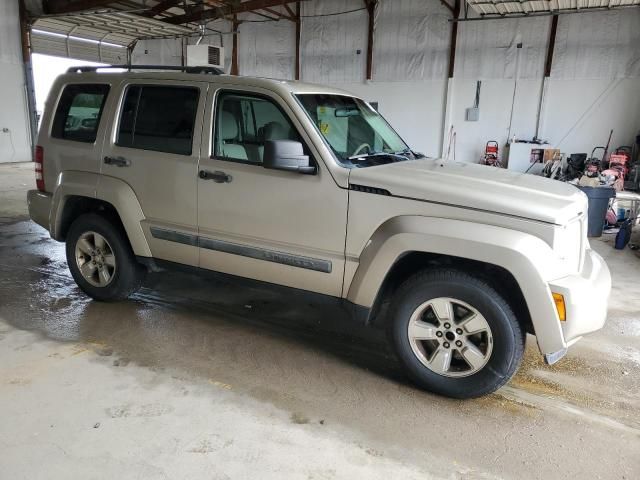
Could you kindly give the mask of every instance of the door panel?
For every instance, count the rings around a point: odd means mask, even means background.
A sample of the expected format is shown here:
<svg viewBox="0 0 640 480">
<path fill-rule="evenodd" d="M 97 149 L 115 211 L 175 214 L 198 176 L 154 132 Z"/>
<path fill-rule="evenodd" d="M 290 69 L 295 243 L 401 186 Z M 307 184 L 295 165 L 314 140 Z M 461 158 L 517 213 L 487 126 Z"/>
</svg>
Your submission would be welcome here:
<svg viewBox="0 0 640 480">
<path fill-rule="evenodd" d="M 145 216 L 142 226 L 154 257 L 195 266 L 198 262 L 197 235 L 197 168 L 201 135 L 200 122 L 203 116 L 208 84 L 199 82 L 176 82 L 169 85 L 165 82 L 145 80 L 131 82 L 123 86 L 117 120 L 105 145 L 101 166 L 102 174 L 119 178 L 128 183 L 134 190 Z"/>
<path fill-rule="evenodd" d="M 290 113 L 285 105 L 278 101 L 276 109 L 266 104 L 255 105 L 250 108 L 225 106 L 224 114 L 216 115 L 212 111 L 205 114 L 219 130 L 218 136 L 203 144 L 212 145 L 219 156 L 226 155 L 227 160 L 202 152 L 199 171 L 220 172 L 218 179 L 202 178 L 198 179 L 198 218 L 201 267 L 222 272 L 336 296 L 341 294 L 344 266 L 344 249 L 348 192 L 338 187 L 322 163 L 318 162 L 318 174 L 312 175 L 266 169 L 261 166 L 264 140 L 279 135 L 292 139 L 302 138 L 288 120 Z M 214 95 L 212 91 L 207 103 L 211 109 Z"/>
</svg>

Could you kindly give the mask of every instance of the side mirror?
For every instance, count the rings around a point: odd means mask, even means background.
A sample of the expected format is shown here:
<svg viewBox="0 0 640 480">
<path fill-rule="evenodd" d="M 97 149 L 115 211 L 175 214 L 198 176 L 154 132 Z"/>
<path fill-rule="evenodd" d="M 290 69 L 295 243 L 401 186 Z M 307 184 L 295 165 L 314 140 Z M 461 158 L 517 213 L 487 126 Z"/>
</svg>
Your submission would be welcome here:
<svg viewBox="0 0 640 480">
<path fill-rule="evenodd" d="M 264 143 L 263 166 L 264 168 L 289 171 L 307 174 L 315 174 L 317 169 L 315 165 L 311 164 L 309 157 L 304 154 L 303 147 L 300 142 L 289 140 L 269 140 Z"/>
</svg>

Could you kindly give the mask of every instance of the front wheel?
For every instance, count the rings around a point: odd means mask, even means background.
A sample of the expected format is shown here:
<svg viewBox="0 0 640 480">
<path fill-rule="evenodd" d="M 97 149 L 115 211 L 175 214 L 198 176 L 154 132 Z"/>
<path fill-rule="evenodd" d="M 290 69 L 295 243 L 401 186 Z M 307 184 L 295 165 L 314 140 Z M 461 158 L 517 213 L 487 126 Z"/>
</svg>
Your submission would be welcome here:
<svg viewBox="0 0 640 480">
<path fill-rule="evenodd" d="M 145 277 L 146 271 L 137 261 L 124 232 L 120 226 L 97 214 L 85 214 L 78 217 L 70 227 L 66 240 L 66 253 L 68 265 L 72 275 L 78 286 L 87 294 L 96 300 L 107 301 L 124 299 L 134 292 L 139 289 Z"/>
<path fill-rule="evenodd" d="M 456 398 L 473 398 L 493 392 L 506 383 L 516 371 L 521 361 L 524 348 L 524 334 L 509 304 L 487 282 L 458 270 L 436 270 L 421 272 L 408 279 L 399 287 L 392 305 L 392 338 L 396 352 L 412 380 L 425 389 L 443 395 Z"/>
</svg>

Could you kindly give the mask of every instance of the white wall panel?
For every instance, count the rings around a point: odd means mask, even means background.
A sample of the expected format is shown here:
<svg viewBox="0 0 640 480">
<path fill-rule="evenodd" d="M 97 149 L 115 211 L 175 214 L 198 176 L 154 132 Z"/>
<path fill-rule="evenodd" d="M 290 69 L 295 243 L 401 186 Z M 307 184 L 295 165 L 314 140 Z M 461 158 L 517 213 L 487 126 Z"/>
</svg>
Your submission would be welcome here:
<svg viewBox="0 0 640 480">
<path fill-rule="evenodd" d="M 239 70 L 240 74 L 282 79 L 293 79 L 295 66 L 295 23 L 287 20 L 278 21 L 245 23 L 240 25 L 239 30 L 238 46 Z M 226 51 L 231 55 L 231 48 Z M 256 20 L 261 17 L 253 16 Z"/>
<path fill-rule="evenodd" d="M 478 162 L 484 153 L 486 142 L 493 139 L 499 143 L 501 157 L 504 152 L 504 148 L 509 137 L 509 127 L 513 102 L 513 117 L 511 121 L 510 136 L 520 139 L 530 139 L 535 135 L 536 117 L 541 80 L 532 79 L 519 81 L 514 95 L 515 80 L 506 79 L 491 79 L 482 81 L 480 105 L 480 120 L 476 122 L 465 121 L 465 112 L 467 107 L 471 107 L 474 103 L 476 88 L 476 81 L 468 79 L 456 79 L 453 88 L 453 94 L 454 102 L 452 120 L 457 134 L 456 159 L 469 162 Z"/>
<path fill-rule="evenodd" d="M 628 77 L 640 78 L 640 9 L 560 16 L 559 21 L 552 77 L 562 79 L 588 79 Z"/>
<path fill-rule="evenodd" d="M 399 1 L 389 0 L 381 0 L 377 11 L 375 25 L 373 69 L 373 80 L 381 81 L 441 80 L 446 77 L 448 65 L 450 33 L 451 27 L 448 10 L 436 1 L 410 0 Z"/>
<path fill-rule="evenodd" d="M 301 78 L 305 81 L 319 83 L 342 83 L 362 81 L 365 75 L 368 17 L 365 9 L 342 15 L 307 18 L 302 19 L 301 58 Z M 362 0 L 322 0 L 324 1 L 302 2 L 302 15 L 326 15 L 332 13 L 362 8 L 363 4 Z"/>
<path fill-rule="evenodd" d="M 610 129 L 614 130 L 611 146 L 630 145 L 640 131 L 640 81 L 636 78 L 631 79 L 619 78 L 615 79 L 568 80 L 551 79 L 547 93 L 546 107 L 544 113 L 542 135 L 564 152 L 569 153 L 585 152 L 589 154 L 594 147 L 606 144 Z"/>
<path fill-rule="evenodd" d="M 0 4 L 0 69 L 1 73 L 0 82 L 0 163 L 6 162 L 31 161 L 30 136 L 25 84 L 22 60 L 18 8 L 18 1 L 2 0 Z M 6 133 L 3 129 L 7 129 Z"/>
<path fill-rule="evenodd" d="M 456 77 L 476 79 L 503 78 L 515 78 L 518 71 L 518 78 L 542 78 L 550 21 L 550 17 L 462 22 L 459 26 L 455 73 Z M 517 48 L 518 43 L 522 43 L 522 49 Z"/>
</svg>

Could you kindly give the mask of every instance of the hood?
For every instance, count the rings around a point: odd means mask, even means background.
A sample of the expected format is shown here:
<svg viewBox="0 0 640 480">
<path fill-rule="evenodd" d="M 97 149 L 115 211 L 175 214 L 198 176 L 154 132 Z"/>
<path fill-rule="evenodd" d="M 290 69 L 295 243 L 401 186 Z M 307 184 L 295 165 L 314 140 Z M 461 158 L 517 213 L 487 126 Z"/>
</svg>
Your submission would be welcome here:
<svg viewBox="0 0 640 480">
<path fill-rule="evenodd" d="M 558 181 L 538 176 L 475 164 L 459 162 L 443 162 L 438 159 L 421 159 L 371 167 L 350 169 L 349 184 L 380 188 L 389 191 L 391 195 L 516 216 L 555 224 L 562 225 L 582 213 L 586 213 L 587 203 L 586 196 L 574 186 Z"/>
</svg>

